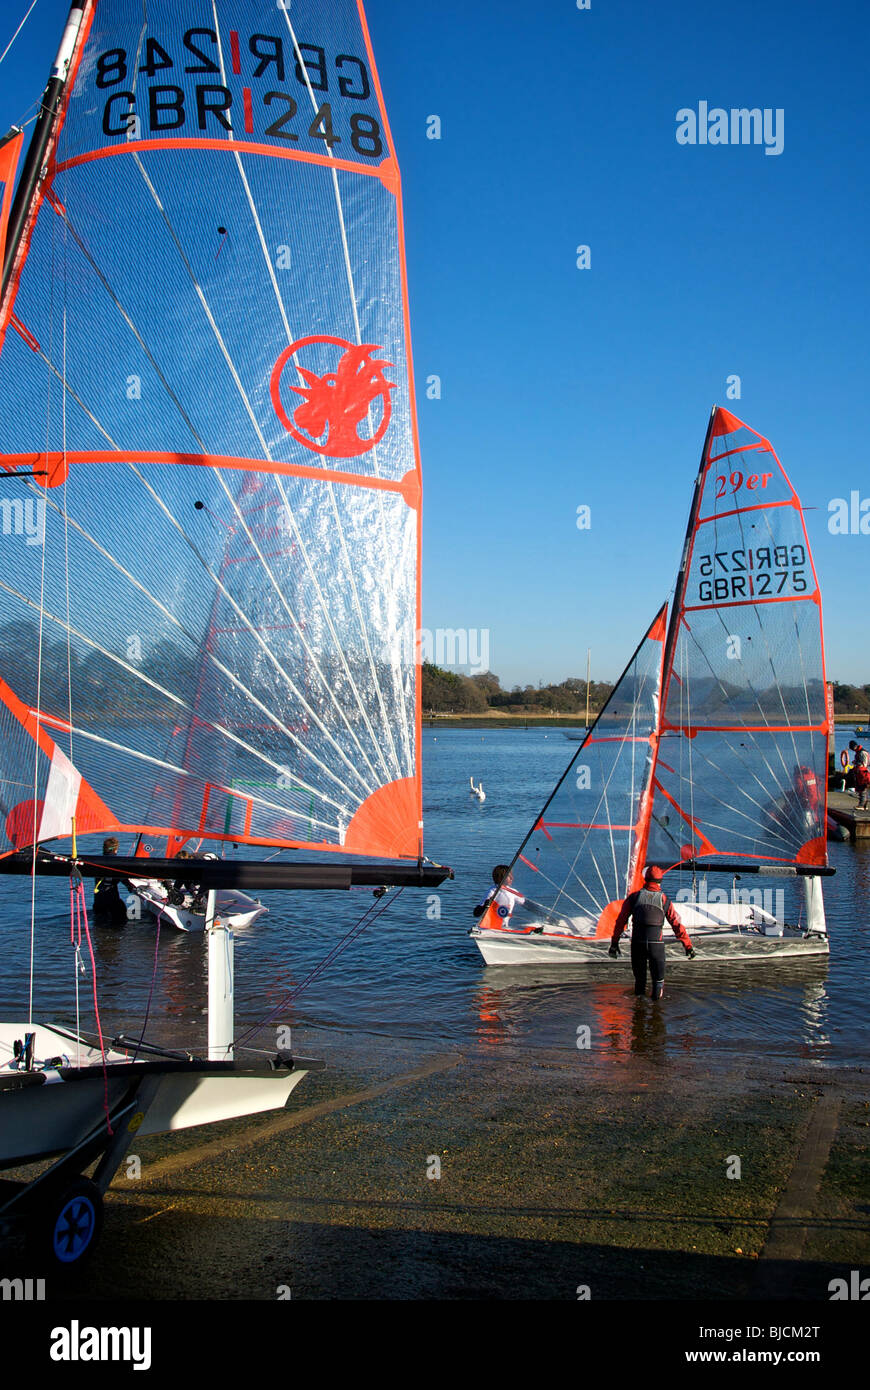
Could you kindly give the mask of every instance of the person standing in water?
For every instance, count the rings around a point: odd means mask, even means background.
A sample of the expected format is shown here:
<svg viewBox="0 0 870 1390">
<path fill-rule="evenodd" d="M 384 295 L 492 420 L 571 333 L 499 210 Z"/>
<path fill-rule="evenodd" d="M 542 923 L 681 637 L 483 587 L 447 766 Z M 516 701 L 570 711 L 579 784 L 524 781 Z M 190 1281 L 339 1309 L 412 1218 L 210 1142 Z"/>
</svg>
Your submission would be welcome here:
<svg viewBox="0 0 870 1390">
<path fill-rule="evenodd" d="M 619 940 L 631 917 L 632 922 L 631 961 L 635 982 L 635 996 L 645 996 L 648 969 L 651 979 L 653 1000 L 662 999 L 664 988 L 665 948 L 663 937 L 663 927 L 666 920 L 685 949 L 687 957 L 694 958 L 695 952 L 687 932 L 673 906 L 661 889 L 662 870 L 651 865 L 646 871 L 643 888 L 626 896 L 614 925 L 609 952 L 610 957 L 620 956 Z"/>
<path fill-rule="evenodd" d="M 95 925 L 104 926 L 119 926 L 125 924 L 128 919 L 127 909 L 119 894 L 119 883 L 129 890 L 130 886 L 127 880 L 112 874 L 95 880 L 92 912 Z M 115 836 L 103 840 L 103 857 L 117 856 L 119 849 L 119 841 Z"/>
</svg>

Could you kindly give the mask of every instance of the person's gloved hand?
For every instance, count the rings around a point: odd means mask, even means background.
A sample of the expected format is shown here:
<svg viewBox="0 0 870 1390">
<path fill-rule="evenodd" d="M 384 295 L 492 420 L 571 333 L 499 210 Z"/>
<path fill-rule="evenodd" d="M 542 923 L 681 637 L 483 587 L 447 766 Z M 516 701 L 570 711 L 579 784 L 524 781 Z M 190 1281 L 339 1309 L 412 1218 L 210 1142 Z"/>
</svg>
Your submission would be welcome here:
<svg viewBox="0 0 870 1390">
<path fill-rule="evenodd" d="M 612 944 L 609 949 L 608 954 L 611 957 L 616 958 L 621 956 L 621 952 L 618 944 Z"/>
<path fill-rule="evenodd" d="M 696 955 L 696 951 L 694 947 L 685 948 L 686 952 L 687 959 L 694 959 Z"/>
</svg>

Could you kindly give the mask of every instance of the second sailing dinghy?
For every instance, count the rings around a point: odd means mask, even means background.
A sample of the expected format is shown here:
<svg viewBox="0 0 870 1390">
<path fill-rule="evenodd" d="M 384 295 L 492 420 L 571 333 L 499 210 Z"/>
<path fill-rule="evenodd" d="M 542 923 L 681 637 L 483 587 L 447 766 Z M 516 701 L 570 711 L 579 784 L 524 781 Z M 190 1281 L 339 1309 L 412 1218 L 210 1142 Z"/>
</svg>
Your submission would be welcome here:
<svg viewBox="0 0 870 1390">
<path fill-rule="evenodd" d="M 826 813 L 829 716 L 826 699 L 820 594 L 800 503 L 769 441 L 722 408 L 711 412 L 670 618 L 665 605 L 645 634 L 603 709 L 513 858 L 509 882 L 492 895 L 471 934 L 488 964 L 606 962 L 613 927 L 622 899 L 641 886 L 645 866 L 653 862 L 668 871 L 663 884 L 697 947 L 697 962 L 819 956 L 829 951 L 820 881 L 826 873 Z M 800 882 L 804 897 L 787 922 L 784 884 Z"/>
<path fill-rule="evenodd" d="M 11 195 L 22 134 L 12 131 L 0 150 L 4 252 L 0 371 L 0 464 L 13 534 L 4 535 L 0 586 L 0 870 L 32 877 L 12 931 L 30 933 L 32 972 L 0 1022 L 0 1168 L 57 1157 L 32 1185 L 0 1187 L 0 1223 L 29 1212 L 47 1220 L 48 1254 L 67 1263 L 85 1254 L 98 1224 L 100 1198 L 132 1137 L 280 1108 L 313 1063 L 278 1049 L 239 1052 L 233 1018 L 233 933 L 215 905 L 218 891 L 438 885 L 450 872 L 422 859 L 419 680 L 414 641 L 419 622 L 420 477 L 409 344 L 398 170 L 362 7 L 353 1 L 195 0 L 144 8 L 140 0 L 81 0 L 73 5 L 13 202 Z M 208 1044 L 168 1051 L 136 1034 L 104 1037 L 83 878 L 142 878 L 195 884 L 204 893 L 209 975 Z M 40 952 L 57 950 L 56 932 L 39 915 L 43 874 L 70 881 L 69 980 L 75 1027 L 40 1018 Z M 205 845 L 249 857 L 178 860 L 180 849 Z M 102 856 L 104 834 L 126 841 L 126 855 Z M 316 850 L 312 863 L 275 855 Z M 75 1176 L 96 1160 L 93 1182 Z M 152 858 L 129 853 L 148 841 Z"/>
</svg>

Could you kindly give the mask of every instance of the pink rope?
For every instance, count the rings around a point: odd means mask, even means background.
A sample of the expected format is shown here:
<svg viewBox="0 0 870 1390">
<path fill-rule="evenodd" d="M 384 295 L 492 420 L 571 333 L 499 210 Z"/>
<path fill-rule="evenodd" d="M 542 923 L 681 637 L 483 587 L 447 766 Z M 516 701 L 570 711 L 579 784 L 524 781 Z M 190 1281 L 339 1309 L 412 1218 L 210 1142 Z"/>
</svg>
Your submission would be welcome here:
<svg viewBox="0 0 870 1390">
<path fill-rule="evenodd" d="M 99 1011 L 97 985 L 97 973 L 91 936 L 88 922 L 86 896 L 83 879 L 79 878 L 77 884 L 71 878 L 71 890 L 75 899 L 79 939 L 81 945 L 81 933 L 83 924 L 91 961 L 94 1008 L 102 1062 L 104 1083 L 104 1109 L 109 1135 L 113 1134 L 110 1118 L 106 1054 Z"/>
</svg>

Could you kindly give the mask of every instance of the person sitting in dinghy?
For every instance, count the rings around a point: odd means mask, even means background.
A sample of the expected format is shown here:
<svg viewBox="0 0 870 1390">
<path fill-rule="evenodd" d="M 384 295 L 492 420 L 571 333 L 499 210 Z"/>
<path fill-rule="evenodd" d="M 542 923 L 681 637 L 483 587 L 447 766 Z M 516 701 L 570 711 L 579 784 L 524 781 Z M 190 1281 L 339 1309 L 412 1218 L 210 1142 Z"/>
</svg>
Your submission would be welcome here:
<svg viewBox="0 0 870 1390">
<path fill-rule="evenodd" d="M 474 918 L 482 917 L 491 903 L 495 905 L 501 929 L 520 932 L 524 934 L 543 932 L 545 925 L 556 926 L 573 931 L 571 924 L 539 903 L 525 896 L 511 886 L 512 878 L 510 867 L 506 865 L 496 865 L 492 871 L 494 888 L 490 890 L 482 902 L 473 909 Z M 536 920 L 526 926 L 510 926 L 511 920 L 517 909 L 532 914 Z"/>
<path fill-rule="evenodd" d="M 112 875 L 95 880 L 92 912 L 94 923 L 101 926 L 122 926 L 128 919 L 127 908 L 119 893 L 119 883 L 129 891 L 133 890 L 127 879 Z M 119 849 L 119 841 L 115 836 L 103 840 L 103 857 L 117 856 Z"/>
<path fill-rule="evenodd" d="M 632 919 L 631 960 L 636 996 L 645 996 L 648 968 L 652 985 L 652 1000 L 662 999 L 664 986 L 665 948 L 662 934 L 665 920 L 671 925 L 675 935 L 684 947 L 687 957 L 694 958 L 696 953 L 687 932 L 673 906 L 661 889 L 662 870 L 653 865 L 647 868 L 643 888 L 628 895 L 624 901 L 615 921 L 608 955 L 612 957 L 620 956 L 619 940 L 630 918 Z"/>
</svg>

